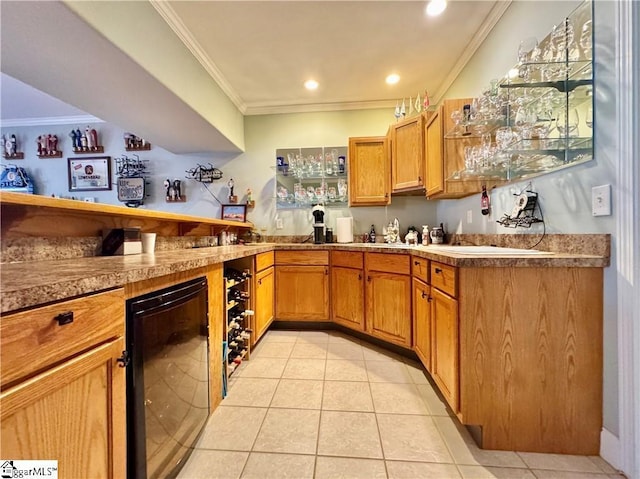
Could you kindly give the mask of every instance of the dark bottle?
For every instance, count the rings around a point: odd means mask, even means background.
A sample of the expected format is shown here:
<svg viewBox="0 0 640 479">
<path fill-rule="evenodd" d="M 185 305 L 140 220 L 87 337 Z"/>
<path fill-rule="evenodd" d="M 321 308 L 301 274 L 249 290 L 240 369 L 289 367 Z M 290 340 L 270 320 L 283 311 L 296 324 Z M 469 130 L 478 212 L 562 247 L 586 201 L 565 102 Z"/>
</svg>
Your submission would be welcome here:
<svg viewBox="0 0 640 479">
<path fill-rule="evenodd" d="M 339 156 L 338 159 L 338 173 L 340 174 L 344 174 L 345 172 L 345 163 L 346 161 L 345 156 Z"/>
<path fill-rule="evenodd" d="M 371 228 L 368 237 L 368 242 L 371 243 L 375 243 L 376 241 L 376 234 L 375 230 L 374 225 L 371 225 Z"/>
<path fill-rule="evenodd" d="M 488 195 L 485 184 L 482 186 L 481 203 L 481 211 L 482 215 L 489 215 L 490 213 L 490 198 Z"/>
<path fill-rule="evenodd" d="M 327 228 L 325 234 L 325 243 L 333 243 L 333 233 L 331 228 Z"/>
</svg>

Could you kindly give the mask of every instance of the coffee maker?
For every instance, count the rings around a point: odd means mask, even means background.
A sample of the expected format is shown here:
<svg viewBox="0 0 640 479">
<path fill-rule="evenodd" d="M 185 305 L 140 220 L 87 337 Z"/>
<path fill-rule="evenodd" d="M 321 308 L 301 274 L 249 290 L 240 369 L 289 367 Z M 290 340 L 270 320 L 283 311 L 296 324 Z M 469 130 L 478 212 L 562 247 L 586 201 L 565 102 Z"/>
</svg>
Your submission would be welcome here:
<svg viewBox="0 0 640 479">
<path fill-rule="evenodd" d="M 312 209 L 312 214 L 314 218 L 314 244 L 321 244 L 325 242 L 324 219 L 325 210 L 323 206 L 317 203 Z"/>
</svg>

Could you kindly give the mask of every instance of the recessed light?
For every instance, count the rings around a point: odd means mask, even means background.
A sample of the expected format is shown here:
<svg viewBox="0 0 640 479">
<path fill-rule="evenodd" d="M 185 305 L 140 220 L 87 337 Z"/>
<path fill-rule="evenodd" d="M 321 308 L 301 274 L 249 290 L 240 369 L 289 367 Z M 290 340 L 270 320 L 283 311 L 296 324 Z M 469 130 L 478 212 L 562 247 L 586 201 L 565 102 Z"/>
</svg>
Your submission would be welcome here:
<svg viewBox="0 0 640 479">
<path fill-rule="evenodd" d="M 441 14 L 445 10 L 447 6 L 447 0 L 431 0 L 426 7 L 426 11 L 427 15 L 432 16 L 437 16 Z"/>
<path fill-rule="evenodd" d="M 318 82 L 312 79 L 308 80 L 304 83 L 305 88 L 309 90 L 313 90 L 317 89 L 319 85 Z"/>
<path fill-rule="evenodd" d="M 400 79 L 399 75 L 395 74 L 391 74 L 386 77 L 386 83 L 392 85 L 392 84 L 396 84 L 398 83 Z"/>
</svg>

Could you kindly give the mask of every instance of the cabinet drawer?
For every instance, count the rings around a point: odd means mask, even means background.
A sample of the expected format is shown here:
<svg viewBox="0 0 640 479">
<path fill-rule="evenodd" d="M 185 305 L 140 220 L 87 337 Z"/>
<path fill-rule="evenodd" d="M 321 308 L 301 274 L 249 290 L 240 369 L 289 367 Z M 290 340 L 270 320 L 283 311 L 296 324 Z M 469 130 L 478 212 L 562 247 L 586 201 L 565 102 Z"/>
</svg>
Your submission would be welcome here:
<svg viewBox="0 0 640 479">
<path fill-rule="evenodd" d="M 416 278 L 421 280 L 425 282 L 425 283 L 429 283 L 429 261 L 428 259 L 412 256 L 411 259 L 412 275 Z"/>
<path fill-rule="evenodd" d="M 116 290 L 84 297 L 1 317 L 0 328 L 1 339 L 0 366 L 2 389 L 6 385 L 33 374 L 109 339 L 124 335 L 124 320 L 125 312 L 124 289 Z M 71 319 L 71 312 L 73 320 L 64 325 L 64 321 Z"/>
<path fill-rule="evenodd" d="M 405 254 L 381 253 L 367 253 L 366 261 L 368 271 L 376 271 L 410 275 L 410 256 Z"/>
<path fill-rule="evenodd" d="M 363 253 L 359 252 L 336 251 L 332 251 L 331 256 L 332 266 L 338 266 L 359 269 L 363 269 Z"/>
<path fill-rule="evenodd" d="M 432 286 L 453 297 L 457 297 L 457 270 L 455 267 L 431 261 L 430 270 L 430 281 Z"/>
<path fill-rule="evenodd" d="M 263 270 L 271 266 L 273 266 L 274 262 L 274 254 L 273 250 L 268 252 L 260 253 L 256 255 L 255 260 L 255 268 L 256 272 Z"/>
<path fill-rule="evenodd" d="M 307 251 L 299 250 L 295 251 L 275 251 L 275 260 L 276 264 L 305 265 L 328 265 L 328 251 Z"/>
</svg>

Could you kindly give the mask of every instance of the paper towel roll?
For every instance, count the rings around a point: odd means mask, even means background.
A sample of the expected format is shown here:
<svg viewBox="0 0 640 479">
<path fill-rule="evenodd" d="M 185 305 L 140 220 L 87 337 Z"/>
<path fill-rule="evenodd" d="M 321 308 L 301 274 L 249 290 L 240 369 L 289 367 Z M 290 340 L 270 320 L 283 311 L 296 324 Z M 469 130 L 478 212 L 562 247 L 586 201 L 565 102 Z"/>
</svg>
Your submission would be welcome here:
<svg viewBox="0 0 640 479">
<path fill-rule="evenodd" d="M 349 243 L 353 242 L 353 227 L 352 229 L 353 221 L 353 217 L 346 217 L 344 218 L 336 218 L 336 234 L 338 243 Z"/>
</svg>

